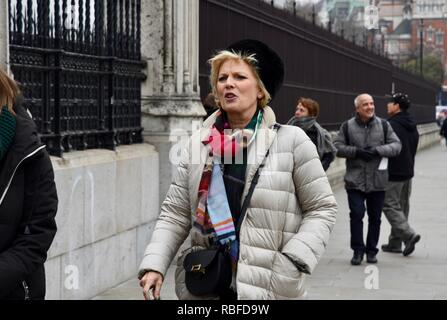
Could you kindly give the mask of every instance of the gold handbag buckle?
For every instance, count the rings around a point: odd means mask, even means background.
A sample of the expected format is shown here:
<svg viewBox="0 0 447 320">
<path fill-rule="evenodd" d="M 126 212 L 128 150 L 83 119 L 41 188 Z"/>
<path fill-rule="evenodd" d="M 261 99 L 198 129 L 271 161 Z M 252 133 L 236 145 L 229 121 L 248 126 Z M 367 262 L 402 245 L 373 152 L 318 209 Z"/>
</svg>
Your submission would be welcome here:
<svg viewBox="0 0 447 320">
<path fill-rule="evenodd" d="M 196 264 L 198 265 L 193 265 L 191 269 L 191 272 L 200 272 L 205 273 L 205 272 L 204 268 L 203 270 L 201 264 Z"/>
</svg>

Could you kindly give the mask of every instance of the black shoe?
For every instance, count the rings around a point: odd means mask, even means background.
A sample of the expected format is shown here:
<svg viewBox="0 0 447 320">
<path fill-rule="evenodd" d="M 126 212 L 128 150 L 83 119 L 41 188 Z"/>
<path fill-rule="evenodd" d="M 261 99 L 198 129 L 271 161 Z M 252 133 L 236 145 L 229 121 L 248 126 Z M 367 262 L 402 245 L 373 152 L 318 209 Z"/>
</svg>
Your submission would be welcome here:
<svg viewBox="0 0 447 320">
<path fill-rule="evenodd" d="M 354 252 L 354 254 L 351 260 L 351 264 L 354 265 L 360 265 L 363 259 L 363 253 L 358 253 Z"/>
<path fill-rule="evenodd" d="M 405 247 L 403 251 L 403 255 L 406 256 L 410 255 L 414 250 L 415 249 L 415 245 L 420 239 L 422 237 L 418 234 L 413 234 L 409 240 L 405 243 Z"/>
<path fill-rule="evenodd" d="M 389 244 L 384 244 L 386 245 L 382 245 L 382 251 L 392 253 L 402 253 L 402 249 L 400 248 L 394 247 Z"/>
<path fill-rule="evenodd" d="M 377 263 L 378 261 L 376 257 L 376 254 L 372 253 L 367 253 L 367 263 Z"/>
</svg>

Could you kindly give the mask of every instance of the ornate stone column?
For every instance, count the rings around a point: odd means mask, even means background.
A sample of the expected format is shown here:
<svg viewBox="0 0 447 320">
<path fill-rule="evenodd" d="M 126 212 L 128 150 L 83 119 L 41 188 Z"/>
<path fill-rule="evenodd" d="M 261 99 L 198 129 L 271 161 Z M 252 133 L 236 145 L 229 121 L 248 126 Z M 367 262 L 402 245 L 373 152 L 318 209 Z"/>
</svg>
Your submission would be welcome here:
<svg viewBox="0 0 447 320">
<path fill-rule="evenodd" d="M 173 0 L 164 0 L 164 7 L 163 11 L 164 21 L 164 29 L 163 42 L 164 56 L 163 77 L 162 92 L 168 95 L 174 93 L 174 85 L 173 62 L 173 41 L 174 37 L 173 32 L 174 17 L 173 10 Z"/>
<path fill-rule="evenodd" d="M 142 125 L 144 129 L 143 135 L 145 140 L 154 145 L 159 153 L 160 163 L 160 201 L 164 200 L 167 191 L 177 166 L 169 161 L 169 156 L 178 145 L 178 141 L 185 141 L 192 131 L 197 130 L 201 122 L 202 117 L 206 114 L 200 100 L 198 80 L 198 59 L 199 51 L 198 36 L 199 1 L 193 0 L 174 1 L 170 0 L 155 0 L 151 1 L 142 1 L 141 13 L 144 24 L 142 24 L 142 59 L 147 60 L 147 79 L 142 85 Z"/>
<path fill-rule="evenodd" d="M 9 17 L 8 0 L 4 1 L 0 1 L 0 68 L 9 72 Z"/>
<path fill-rule="evenodd" d="M 183 39 L 184 48 L 183 53 L 184 62 L 183 75 L 183 92 L 187 93 L 191 93 L 190 78 L 191 59 L 190 58 L 190 48 L 189 46 L 192 40 L 191 34 L 195 32 L 195 30 L 191 28 L 191 33 L 189 31 Z M 185 17 L 183 27 L 185 31 L 188 28 L 192 27 L 190 11 L 189 7 L 191 3 L 189 1 L 185 1 L 181 3 L 185 6 L 184 8 L 184 13 Z"/>
</svg>

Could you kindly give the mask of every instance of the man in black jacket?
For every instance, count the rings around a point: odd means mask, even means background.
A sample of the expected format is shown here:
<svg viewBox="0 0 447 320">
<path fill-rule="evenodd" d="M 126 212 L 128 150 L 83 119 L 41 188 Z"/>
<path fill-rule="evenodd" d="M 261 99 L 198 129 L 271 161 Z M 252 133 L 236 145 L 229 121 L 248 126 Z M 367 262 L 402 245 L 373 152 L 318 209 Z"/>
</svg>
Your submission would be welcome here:
<svg viewBox="0 0 447 320">
<path fill-rule="evenodd" d="M 442 123 L 440 131 L 440 135 L 444 137 L 445 139 L 445 143 L 447 147 L 447 111 L 443 111 L 445 115 L 445 117 Z"/>
<path fill-rule="evenodd" d="M 415 245 L 420 239 L 420 235 L 415 232 L 410 226 L 408 222 L 409 208 L 409 200 L 411 192 L 411 184 L 414 173 L 414 164 L 419 138 L 419 134 L 414 119 L 407 111 L 410 106 L 410 101 L 407 95 L 400 93 L 396 93 L 391 98 L 387 106 L 387 112 L 390 117 L 388 120 L 402 143 L 401 153 L 396 157 L 389 160 L 388 172 L 389 174 L 389 184 L 386 191 L 383 211 L 392 228 L 388 244 L 382 245 L 382 250 L 386 252 L 401 253 L 405 256 L 409 255 L 415 250 Z M 402 250 L 402 241 L 405 245 L 403 252 Z"/>
</svg>

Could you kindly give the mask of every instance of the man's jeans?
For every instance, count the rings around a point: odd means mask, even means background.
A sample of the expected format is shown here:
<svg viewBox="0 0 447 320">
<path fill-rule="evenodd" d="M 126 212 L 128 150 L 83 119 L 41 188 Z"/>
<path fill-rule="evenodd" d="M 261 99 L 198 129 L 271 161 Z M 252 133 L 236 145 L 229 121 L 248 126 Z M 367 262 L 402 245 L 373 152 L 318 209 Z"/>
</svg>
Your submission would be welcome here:
<svg viewBox="0 0 447 320">
<path fill-rule="evenodd" d="M 355 252 L 377 254 L 378 251 L 377 246 L 380 234 L 381 216 L 385 195 L 385 191 L 380 191 L 367 193 L 357 190 L 347 190 L 350 213 L 351 246 L 351 248 Z M 363 236 L 363 220 L 365 213 L 365 202 L 366 200 L 366 205 L 368 217 L 368 231 L 366 245 L 365 247 Z"/>
<path fill-rule="evenodd" d="M 390 181 L 385 194 L 385 199 L 383 209 L 383 211 L 392 228 L 388 243 L 392 248 L 401 249 L 402 243 L 408 240 L 415 233 L 408 223 L 409 207 L 409 200 L 411 192 L 411 187 L 412 181 L 410 178 L 409 180 L 400 182 Z"/>
</svg>

